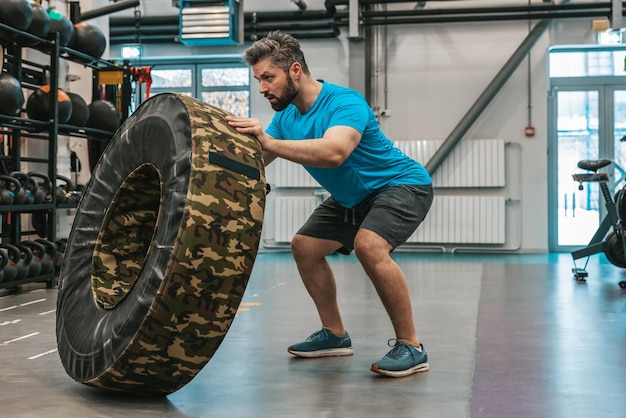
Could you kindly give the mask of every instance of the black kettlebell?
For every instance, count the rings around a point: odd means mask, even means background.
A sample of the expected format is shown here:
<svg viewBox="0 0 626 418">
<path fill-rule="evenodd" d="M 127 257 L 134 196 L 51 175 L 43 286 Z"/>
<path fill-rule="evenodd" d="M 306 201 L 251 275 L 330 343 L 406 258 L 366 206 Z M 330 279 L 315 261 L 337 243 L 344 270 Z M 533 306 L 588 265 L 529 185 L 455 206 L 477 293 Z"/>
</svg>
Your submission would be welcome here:
<svg viewBox="0 0 626 418">
<path fill-rule="evenodd" d="M 42 244 L 38 242 L 30 240 L 23 240 L 20 244 L 28 248 L 31 252 L 33 257 L 29 266 L 30 268 L 29 273 L 36 275 L 44 274 L 44 265 L 47 261 L 46 247 Z"/>
<path fill-rule="evenodd" d="M 4 249 L 8 255 L 9 262 L 5 268 L 5 282 L 24 279 L 28 277 L 28 267 L 21 256 L 21 252 L 19 248 L 13 245 L 9 244 L 0 244 L 0 248 Z"/>
<path fill-rule="evenodd" d="M 18 205 L 24 203 L 26 199 L 26 192 L 22 189 L 21 182 L 17 178 L 10 176 L 4 175 L 0 175 L 0 181 L 4 181 L 8 188 L 13 194 L 14 199 L 12 203 Z"/>
<path fill-rule="evenodd" d="M 26 174 L 33 180 L 37 186 L 34 191 L 34 204 L 41 203 L 50 202 L 52 199 L 52 184 L 50 178 L 46 174 L 38 172 L 30 172 Z M 40 179 L 40 182 L 34 179 Z"/>
<path fill-rule="evenodd" d="M 20 250 L 20 254 L 21 258 L 24 262 L 27 267 L 27 278 L 35 277 L 39 275 L 41 271 L 41 264 L 39 260 L 35 258 L 34 254 L 29 247 L 21 243 L 15 244 L 15 246 Z"/>
<path fill-rule="evenodd" d="M 67 238 L 64 238 L 60 239 L 55 242 L 57 250 L 54 259 L 55 267 L 55 271 L 57 274 L 60 273 L 61 266 L 63 261 L 65 251 L 67 244 Z"/>
<path fill-rule="evenodd" d="M 56 244 L 48 240 L 44 239 L 36 239 L 35 242 L 43 245 L 45 249 L 45 255 L 42 259 L 42 269 L 41 273 L 44 274 L 51 273 L 55 271 L 55 258 L 57 250 Z"/>
<path fill-rule="evenodd" d="M 29 179 L 29 177 L 26 173 L 20 172 L 11 172 L 10 176 L 17 179 L 20 183 L 22 192 L 23 190 L 23 204 L 32 204 L 34 201 L 34 194 L 33 189 L 36 187 L 35 182 Z"/>
<path fill-rule="evenodd" d="M 19 190 L 19 181 L 9 176 L 4 175 L 0 175 L 0 204 L 5 205 L 10 205 L 14 203 L 15 199 L 15 190 Z"/>
<path fill-rule="evenodd" d="M 0 283 L 3 283 L 5 280 L 5 269 L 8 264 L 9 258 L 8 260 L 8 255 L 5 251 L 0 251 Z"/>
<path fill-rule="evenodd" d="M 72 183 L 70 179 L 64 176 L 56 174 L 57 181 L 56 192 L 55 194 L 57 203 L 65 203 L 70 201 L 71 192 L 73 191 Z M 63 183 L 59 184 L 59 181 Z"/>
</svg>

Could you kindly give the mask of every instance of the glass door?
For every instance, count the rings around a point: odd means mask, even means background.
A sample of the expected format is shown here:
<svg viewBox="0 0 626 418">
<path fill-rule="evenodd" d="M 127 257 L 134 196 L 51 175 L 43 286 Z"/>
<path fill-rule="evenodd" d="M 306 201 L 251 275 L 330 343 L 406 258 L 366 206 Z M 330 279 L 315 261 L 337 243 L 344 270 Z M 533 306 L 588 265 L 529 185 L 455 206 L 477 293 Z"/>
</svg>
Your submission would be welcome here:
<svg viewBox="0 0 626 418">
<path fill-rule="evenodd" d="M 557 169 L 557 177 L 556 196 L 552 197 L 556 200 L 558 233 L 557 235 L 557 247 L 576 246 L 581 246 L 588 243 L 598 227 L 600 219 L 597 184 L 585 184 L 583 190 L 579 190 L 579 184 L 572 179 L 572 174 L 581 170 L 577 168 L 578 161 L 585 159 L 590 160 L 599 158 L 600 138 L 600 109 L 599 102 L 600 90 L 557 91 L 557 137 L 556 144 L 558 155 L 556 163 Z"/>
<path fill-rule="evenodd" d="M 551 164 L 552 177 L 550 190 L 551 244 L 551 251 L 569 251 L 588 244 L 606 213 L 604 202 L 598 183 L 584 183 L 581 191 L 578 183 L 572 180 L 572 174 L 586 172 L 576 166 L 579 161 L 585 159 L 591 160 L 604 159 L 612 160 L 613 164 L 603 169 L 609 176 L 609 187 L 615 193 L 626 184 L 626 91 L 609 84 L 592 86 L 562 86 L 556 89 L 552 97 L 552 111 L 555 133 L 551 148 L 552 155 Z"/>
</svg>

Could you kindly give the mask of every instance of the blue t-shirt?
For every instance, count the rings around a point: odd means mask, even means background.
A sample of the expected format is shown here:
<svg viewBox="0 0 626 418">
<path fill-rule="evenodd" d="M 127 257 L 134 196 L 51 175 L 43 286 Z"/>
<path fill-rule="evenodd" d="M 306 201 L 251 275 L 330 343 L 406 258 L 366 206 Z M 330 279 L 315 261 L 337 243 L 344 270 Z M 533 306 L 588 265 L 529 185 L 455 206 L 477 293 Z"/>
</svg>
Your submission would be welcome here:
<svg viewBox="0 0 626 418">
<path fill-rule="evenodd" d="M 276 113 L 266 130 L 267 134 L 277 139 L 290 139 L 294 140 L 322 138 L 326 130 L 334 126 L 349 126 L 361 133 L 362 137 L 358 145 L 346 160 L 338 168 L 328 168 L 304 167 L 320 185 L 328 191 L 339 204 L 346 208 L 351 208 L 375 192 L 387 188 L 403 184 L 422 185 L 432 184 L 431 178 L 424 167 L 397 148 L 393 144 L 381 131 L 375 115 L 362 95 L 355 90 L 331 84 L 320 80 L 323 84 L 320 94 L 310 110 L 302 115 L 295 105 L 291 104 L 283 110 Z"/>
</svg>

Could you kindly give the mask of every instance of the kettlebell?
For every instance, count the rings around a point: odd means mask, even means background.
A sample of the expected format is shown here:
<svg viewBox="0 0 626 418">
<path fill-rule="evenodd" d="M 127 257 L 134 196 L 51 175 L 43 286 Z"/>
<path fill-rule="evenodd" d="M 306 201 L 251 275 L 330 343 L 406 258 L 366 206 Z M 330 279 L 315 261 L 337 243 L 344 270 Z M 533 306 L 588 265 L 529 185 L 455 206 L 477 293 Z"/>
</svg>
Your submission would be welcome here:
<svg viewBox="0 0 626 418">
<path fill-rule="evenodd" d="M 14 177 L 6 175 L 0 175 L 0 182 L 3 180 L 8 190 L 13 193 L 13 204 L 19 205 L 24 203 L 26 196 L 25 192 L 22 188 L 20 181 Z"/>
<path fill-rule="evenodd" d="M 30 248 L 22 243 L 18 243 L 14 245 L 20 250 L 20 256 L 24 263 L 27 267 L 27 278 L 35 277 L 39 275 L 41 271 L 41 264 L 35 257 L 33 253 Z"/>
<path fill-rule="evenodd" d="M 43 267 L 44 269 L 44 264 L 47 260 L 46 247 L 42 244 L 38 242 L 30 240 L 23 240 L 20 244 L 26 247 L 30 250 L 32 254 L 32 258 L 31 262 L 29 266 L 29 274 L 37 275 L 44 274 Z"/>
<path fill-rule="evenodd" d="M 56 251 L 54 259 L 55 267 L 55 271 L 58 275 L 60 272 L 61 267 L 63 260 L 65 251 L 67 244 L 67 238 L 61 238 L 55 242 L 57 250 Z"/>
<path fill-rule="evenodd" d="M 25 263 L 23 258 L 21 257 L 21 253 L 19 248 L 13 245 L 9 244 L 0 244 L 0 248 L 4 249 L 7 253 L 9 261 L 5 269 L 5 282 L 24 279 L 28 277 L 28 267 Z"/>
<path fill-rule="evenodd" d="M 55 271 L 55 258 L 57 250 L 56 244 L 48 240 L 44 239 L 36 239 L 35 242 L 41 244 L 45 249 L 45 256 L 43 256 L 41 260 L 42 268 L 41 274 L 46 274 L 51 273 Z"/>
<path fill-rule="evenodd" d="M 29 177 L 26 173 L 16 171 L 11 173 L 10 172 L 10 176 L 17 179 L 21 185 L 21 189 L 24 194 L 24 199 L 23 204 L 32 204 L 34 201 L 34 196 L 33 189 L 35 188 L 35 184 Z"/>
<path fill-rule="evenodd" d="M 70 194 L 73 190 L 72 183 L 70 179 L 64 176 L 56 174 L 57 181 L 56 192 L 55 194 L 57 203 L 65 203 L 70 201 Z M 58 185 L 59 181 L 63 183 Z"/>
<path fill-rule="evenodd" d="M 8 255 L 5 251 L 0 251 L 0 283 L 3 283 L 5 280 L 5 269 L 8 263 Z"/>
<path fill-rule="evenodd" d="M 5 205 L 10 205 L 14 203 L 15 199 L 15 192 L 19 187 L 19 181 L 9 176 L 4 175 L 0 175 L 0 204 Z"/>
<path fill-rule="evenodd" d="M 29 172 L 27 174 L 29 178 L 34 180 L 35 184 L 37 185 L 34 191 L 34 204 L 49 202 L 52 200 L 52 184 L 50 178 L 46 174 L 38 172 Z M 40 182 L 36 181 L 37 178 L 42 180 Z"/>
</svg>

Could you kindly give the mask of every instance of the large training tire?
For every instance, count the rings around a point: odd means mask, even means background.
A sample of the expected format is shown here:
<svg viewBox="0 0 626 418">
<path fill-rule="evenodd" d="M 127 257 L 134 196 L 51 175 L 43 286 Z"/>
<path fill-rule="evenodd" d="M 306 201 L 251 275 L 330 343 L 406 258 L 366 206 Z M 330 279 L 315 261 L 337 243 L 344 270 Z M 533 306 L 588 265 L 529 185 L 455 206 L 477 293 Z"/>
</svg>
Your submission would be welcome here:
<svg viewBox="0 0 626 418">
<path fill-rule="evenodd" d="M 256 257 L 262 226 L 266 190 L 261 148 L 253 137 L 237 133 L 224 120 L 225 112 L 186 96 L 168 93 L 155 96 L 142 104 L 120 128 L 109 143 L 93 172 L 77 210 L 59 276 L 56 331 L 59 355 L 68 374 L 78 382 L 111 390 L 161 396 L 174 392 L 190 381 L 211 358 L 227 333 L 242 298 Z"/>
</svg>

